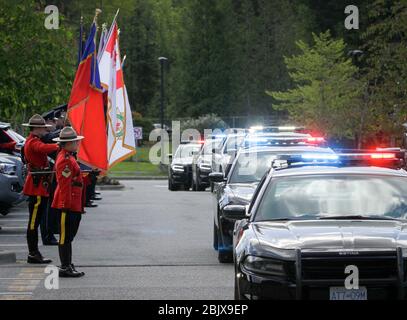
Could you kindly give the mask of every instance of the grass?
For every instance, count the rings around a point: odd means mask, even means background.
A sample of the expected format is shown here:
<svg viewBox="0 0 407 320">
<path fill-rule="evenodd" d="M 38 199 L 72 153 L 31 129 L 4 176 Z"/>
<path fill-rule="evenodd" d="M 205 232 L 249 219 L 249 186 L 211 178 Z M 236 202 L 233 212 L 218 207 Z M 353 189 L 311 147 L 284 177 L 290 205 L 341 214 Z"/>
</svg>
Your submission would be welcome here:
<svg viewBox="0 0 407 320">
<path fill-rule="evenodd" d="M 118 164 L 109 170 L 109 174 L 113 176 L 166 176 L 168 172 L 162 172 L 159 166 L 151 163 L 149 160 L 150 147 L 146 146 L 138 147 L 136 153 L 133 157 L 122 162 Z"/>
</svg>

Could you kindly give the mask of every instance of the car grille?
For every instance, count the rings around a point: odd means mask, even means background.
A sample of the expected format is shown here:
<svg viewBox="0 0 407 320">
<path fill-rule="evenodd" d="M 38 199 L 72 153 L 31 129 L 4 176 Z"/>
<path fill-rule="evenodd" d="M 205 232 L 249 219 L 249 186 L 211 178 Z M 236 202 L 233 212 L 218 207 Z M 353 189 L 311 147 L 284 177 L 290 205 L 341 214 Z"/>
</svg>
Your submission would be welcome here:
<svg viewBox="0 0 407 320">
<path fill-rule="evenodd" d="M 388 283 L 398 281 L 398 276 L 397 255 L 396 251 L 390 251 L 388 252 L 361 252 L 357 255 L 340 255 L 337 253 L 302 253 L 301 260 L 301 273 L 302 281 L 308 282 L 319 281 L 324 281 L 343 282 L 348 275 L 344 273 L 347 266 L 354 265 L 358 267 L 360 281 L 370 281 Z M 290 280 L 296 281 L 295 266 L 291 265 L 288 271 Z M 404 264 L 405 276 L 405 280 L 407 280 L 407 267 L 406 260 Z"/>
</svg>

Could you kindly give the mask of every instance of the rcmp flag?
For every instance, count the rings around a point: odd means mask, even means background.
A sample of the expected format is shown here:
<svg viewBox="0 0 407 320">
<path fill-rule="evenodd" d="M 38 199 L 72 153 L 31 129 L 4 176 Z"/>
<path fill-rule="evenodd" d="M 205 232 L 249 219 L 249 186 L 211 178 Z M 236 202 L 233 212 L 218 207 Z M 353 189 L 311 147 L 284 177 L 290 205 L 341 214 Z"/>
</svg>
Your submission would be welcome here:
<svg viewBox="0 0 407 320">
<path fill-rule="evenodd" d="M 96 34 L 97 30 L 95 21 L 92 25 L 76 74 L 71 93 L 67 109 L 68 117 L 72 126 L 78 134 L 84 136 L 85 138 L 80 145 L 78 153 L 78 160 L 83 163 L 93 168 L 97 168 L 104 171 L 108 169 L 107 156 L 107 147 L 106 125 L 104 109 L 102 88 L 101 86 L 96 51 Z"/>
<path fill-rule="evenodd" d="M 109 33 L 108 39 L 100 59 L 99 68 L 101 84 L 107 92 L 108 97 L 107 110 L 108 134 L 108 168 L 135 154 L 135 142 L 134 133 L 131 110 L 128 99 L 127 91 L 124 81 L 119 45 L 118 30 L 117 22 L 114 22 Z"/>
</svg>

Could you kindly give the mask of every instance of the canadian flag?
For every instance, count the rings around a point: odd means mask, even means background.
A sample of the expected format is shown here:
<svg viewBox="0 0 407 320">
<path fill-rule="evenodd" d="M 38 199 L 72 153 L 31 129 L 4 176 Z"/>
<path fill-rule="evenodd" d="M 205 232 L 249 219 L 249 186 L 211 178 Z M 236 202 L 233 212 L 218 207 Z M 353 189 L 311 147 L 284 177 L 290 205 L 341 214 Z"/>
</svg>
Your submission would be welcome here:
<svg viewBox="0 0 407 320">
<path fill-rule="evenodd" d="M 102 53 L 99 64 L 100 81 L 102 86 L 107 92 L 108 99 L 107 108 L 108 140 L 108 164 L 109 168 L 131 156 L 136 153 L 133 124 L 131 110 L 128 99 L 126 87 L 124 81 L 119 45 L 118 30 L 116 21 L 112 26 L 105 46 Z"/>
</svg>

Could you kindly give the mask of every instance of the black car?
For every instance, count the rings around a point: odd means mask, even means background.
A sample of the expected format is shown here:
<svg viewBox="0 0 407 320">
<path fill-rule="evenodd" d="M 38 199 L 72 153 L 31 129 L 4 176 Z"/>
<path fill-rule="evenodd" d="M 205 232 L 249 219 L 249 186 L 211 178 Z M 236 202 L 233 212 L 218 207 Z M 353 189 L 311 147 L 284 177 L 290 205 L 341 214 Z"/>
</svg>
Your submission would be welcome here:
<svg viewBox="0 0 407 320">
<path fill-rule="evenodd" d="M 259 182 L 263 176 L 270 168 L 273 160 L 279 155 L 286 154 L 308 153 L 313 154 L 317 153 L 327 154 L 325 153 L 333 154 L 334 152 L 328 148 L 322 148 L 310 146 L 277 146 L 273 147 L 258 147 L 246 149 L 241 149 L 232 165 L 227 178 L 223 177 L 223 173 L 211 173 L 210 177 L 213 182 L 217 182 L 214 192 L 214 214 L 213 243 L 214 249 L 218 251 L 218 260 L 222 263 L 233 262 L 232 253 L 234 219 L 226 218 L 224 214 L 224 208 L 231 205 L 248 205 Z"/>
<path fill-rule="evenodd" d="M 212 159 L 213 155 L 212 151 L 220 146 L 224 139 L 215 137 L 210 137 L 206 139 L 204 144 L 202 148 L 199 152 L 194 158 L 192 166 L 192 191 L 205 191 L 206 188 L 210 186 L 209 175 L 212 171 Z"/>
<path fill-rule="evenodd" d="M 366 164 L 368 155 L 351 165 L 358 155 L 347 161 L 328 160 L 324 162 L 323 157 L 304 157 L 302 162 L 289 164 L 286 160 L 279 163 L 264 177 L 256 190 L 250 206 L 235 205 L 224 208 L 225 216 L 230 219 L 237 219 L 234 236 L 235 299 L 248 299 L 318 299 L 341 300 L 390 299 L 406 299 L 407 271 L 407 172 L 402 169 L 380 167 L 380 162 L 387 162 L 390 158 L 375 155 L 370 165 Z M 346 279 L 351 272 L 353 277 L 351 287 Z"/>
<path fill-rule="evenodd" d="M 180 144 L 176 151 L 168 168 L 168 190 L 175 191 L 182 187 L 186 190 L 190 189 L 192 185 L 192 167 L 194 155 L 199 152 L 202 147 L 202 143 L 189 143 L 185 144 Z"/>
</svg>

